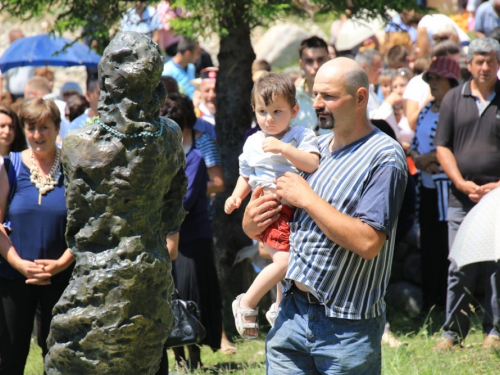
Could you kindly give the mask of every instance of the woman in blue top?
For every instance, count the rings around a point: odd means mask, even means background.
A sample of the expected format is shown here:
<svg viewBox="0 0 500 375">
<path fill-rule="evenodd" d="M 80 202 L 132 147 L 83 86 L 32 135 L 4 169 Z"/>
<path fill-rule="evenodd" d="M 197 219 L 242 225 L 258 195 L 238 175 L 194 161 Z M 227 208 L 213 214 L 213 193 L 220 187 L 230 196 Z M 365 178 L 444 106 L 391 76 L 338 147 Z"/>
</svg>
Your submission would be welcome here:
<svg viewBox="0 0 500 375">
<path fill-rule="evenodd" d="M 432 62 L 431 66 L 423 75 L 423 80 L 428 83 L 434 100 L 427 104 L 420 112 L 410 153 L 420 173 L 419 187 L 420 199 L 419 215 L 422 283 L 424 309 L 428 310 L 433 306 L 443 310 L 446 306 L 447 282 L 449 262 L 448 257 L 448 228 L 446 218 L 448 199 L 448 189 L 451 182 L 440 166 L 436 156 L 436 146 L 434 142 L 439 116 L 441 102 L 447 92 L 459 84 L 460 67 L 456 61 L 448 57 L 438 56 Z"/>
<path fill-rule="evenodd" d="M 178 256 L 175 262 L 174 282 L 181 299 L 196 301 L 201 313 L 201 322 L 206 330 L 207 334 L 201 344 L 210 346 L 214 352 L 219 349 L 221 344 L 222 324 L 222 306 L 219 283 L 213 255 L 211 226 L 207 206 L 207 168 L 204 155 L 197 147 L 196 143 L 191 141 L 195 139 L 193 127 L 197 118 L 189 116 L 193 108 L 181 95 L 170 94 L 165 103 L 165 115 L 178 123 L 183 131 L 184 140 L 190 136 L 191 144 L 184 148 L 186 155 L 186 165 L 185 170 L 188 180 L 187 194 L 183 199 L 183 206 L 186 211 L 186 216 L 181 226 L 178 250 Z M 188 366 L 192 369 L 202 366 L 200 348 L 195 345 L 188 346 L 189 356 Z M 183 347 L 174 348 L 176 362 L 180 364 L 186 361 Z"/>
<path fill-rule="evenodd" d="M 0 218 L 4 219 L 7 206 L 12 230 L 9 237 L 4 228 L 0 227 L 0 374 L 23 374 L 30 347 L 30 340 L 36 308 L 39 304 L 41 311 L 41 330 L 40 334 L 43 357 L 47 352 L 46 340 L 49 332 L 52 310 L 65 288 L 71 275 L 71 265 L 74 259 L 67 247 L 64 235 L 66 224 L 66 208 L 61 163 L 61 152 L 55 143 L 60 125 L 60 112 L 52 100 L 34 99 L 23 105 L 19 118 L 31 148 L 18 153 L 11 154 L 11 166 L 16 172 L 16 183 L 11 187 L 5 170 L 0 171 Z M 7 203 L 10 188 L 14 190 L 13 198 Z"/>
</svg>

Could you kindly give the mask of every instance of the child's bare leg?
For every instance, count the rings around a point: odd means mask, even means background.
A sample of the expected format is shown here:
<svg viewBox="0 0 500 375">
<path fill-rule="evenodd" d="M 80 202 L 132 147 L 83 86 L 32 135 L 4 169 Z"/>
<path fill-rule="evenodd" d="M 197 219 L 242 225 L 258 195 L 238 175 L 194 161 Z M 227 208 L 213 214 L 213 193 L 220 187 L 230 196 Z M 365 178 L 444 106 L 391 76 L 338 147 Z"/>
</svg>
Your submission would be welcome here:
<svg viewBox="0 0 500 375">
<path fill-rule="evenodd" d="M 278 281 L 277 288 L 276 296 L 275 307 L 276 312 L 281 301 L 283 293 L 282 289 L 282 285 L 281 280 L 279 283 Z"/>
<path fill-rule="evenodd" d="M 255 309 L 263 296 L 281 280 L 284 278 L 287 269 L 289 253 L 284 251 L 278 251 L 265 245 L 272 257 L 273 263 L 264 268 L 258 275 L 246 293 L 245 293 L 240 302 L 240 307 L 243 309 Z M 243 316 L 243 320 L 246 322 L 255 322 L 256 317 L 252 316 Z M 255 336 L 259 333 L 253 329 L 247 329 L 246 332 L 249 335 Z"/>
</svg>

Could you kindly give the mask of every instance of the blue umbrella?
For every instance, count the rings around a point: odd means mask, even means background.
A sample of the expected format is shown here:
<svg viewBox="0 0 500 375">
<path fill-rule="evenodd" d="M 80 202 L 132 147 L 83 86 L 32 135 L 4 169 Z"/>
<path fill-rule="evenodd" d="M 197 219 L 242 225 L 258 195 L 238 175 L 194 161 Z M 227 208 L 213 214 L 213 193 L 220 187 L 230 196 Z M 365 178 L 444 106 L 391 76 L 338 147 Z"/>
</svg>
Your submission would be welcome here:
<svg viewBox="0 0 500 375">
<path fill-rule="evenodd" d="M 73 42 L 69 39 L 55 36 L 51 34 L 43 34 L 30 37 L 25 37 L 15 40 L 3 54 L 0 58 L 0 70 L 4 72 L 11 68 L 25 66 L 77 66 L 96 67 L 100 59 L 100 56 L 84 44 L 77 42 L 63 51 L 64 47 Z"/>
</svg>

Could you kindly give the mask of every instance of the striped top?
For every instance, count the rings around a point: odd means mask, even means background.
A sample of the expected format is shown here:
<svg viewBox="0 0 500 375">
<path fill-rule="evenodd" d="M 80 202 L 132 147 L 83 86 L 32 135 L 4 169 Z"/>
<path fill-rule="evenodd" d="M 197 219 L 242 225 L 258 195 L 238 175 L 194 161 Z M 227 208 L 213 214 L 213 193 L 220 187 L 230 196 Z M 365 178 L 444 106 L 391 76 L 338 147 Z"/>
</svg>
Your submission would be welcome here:
<svg viewBox="0 0 500 375">
<path fill-rule="evenodd" d="M 218 149 L 217 145 L 214 139 L 211 138 L 209 134 L 204 132 L 200 136 L 199 138 L 195 140 L 195 148 L 199 149 L 203 155 L 205 163 L 207 168 L 210 168 L 222 164 L 220 155 Z"/>
<path fill-rule="evenodd" d="M 291 287 L 291 280 L 297 280 L 312 289 L 325 307 L 326 316 L 348 319 L 368 319 L 381 315 L 385 308 L 384 297 L 390 274 L 397 220 L 407 181 L 405 153 L 398 143 L 376 128 L 370 134 L 334 152 L 327 150 L 334 134 L 322 136 L 318 139 L 321 156 L 320 166 L 316 172 L 303 175 L 313 190 L 326 201 L 342 213 L 359 219 L 389 236 L 379 254 L 371 260 L 365 260 L 360 256 L 336 244 L 325 235 L 304 209 L 297 209 L 291 226 L 289 267 L 286 276 L 285 291 Z"/>
<path fill-rule="evenodd" d="M 424 123 L 428 120 L 428 114 L 433 113 L 430 110 L 434 102 L 434 100 L 425 106 L 421 111 L 418 117 L 415 135 L 412 142 L 411 149 L 415 150 L 421 154 L 437 150 L 434 142 L 439 116 L 439 111 L 433 120 L 424 133 L 420 130 L 429 124 Z M 436 189 L 438 202 L 439 221 L 446 221 L 447 219 L 449 187 L 451 186 L 451 181 L 447 175 L 444 172 L 441 166 L 439 166 L 441 173 L 438 173 L 430 175 Z M 421 171 L 421 177 L 419 180 L 419 185 L 423 184 L 422 177 L 426 172 Z M 425 188 L 430 188 L 424 185 Z"/>
</svg>

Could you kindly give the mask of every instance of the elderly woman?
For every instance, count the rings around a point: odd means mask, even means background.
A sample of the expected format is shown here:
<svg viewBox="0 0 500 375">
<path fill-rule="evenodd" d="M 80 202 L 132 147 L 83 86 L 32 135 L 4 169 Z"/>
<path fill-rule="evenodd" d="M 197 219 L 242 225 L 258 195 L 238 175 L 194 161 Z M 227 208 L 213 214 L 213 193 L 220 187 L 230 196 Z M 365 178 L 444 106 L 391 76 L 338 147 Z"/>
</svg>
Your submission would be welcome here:
<svg viewBox="0 0 500 375">
<path fill-rule="evenodd" d="M 424 308 L 429 308 L 434 305 L 440 308 L 444 308 L 446 303 L 447 280 L 448 266 L 448 233 L 446 217 L 450 179 L 443 173 L 436 156 L 436 147 L 433 143 L 438 121 L 441 102 L 446 93 L 452 88 L 458 85 L 460 67 L 457 62 L 451 58 L 438 56 L 432 63 L 430 67 L 423 75 L 424 81 L 428 83 L 434 100 L 427 104 L 421 111 L 418 118 L 415 134 L 410 153 L 420 174 L 419 190 L 420 194 L 420 204 L 419 217 L 420 229 L 422 276 L 424 300 Z"/>
<path fill-rule="evenodd" d="M 16 172 L 16 183 L 11 187 L 5 170 L 0 171 L 0 216 L 4 219 L 7 207 L 12 229 L 9 238 L 4 228 L 0 228 L 0 374 L 23 374 L 26 361 L 29 352 L 31 335 L 36 308 L 39 303 L 41 310 L 41 324 L 42 356 L 47 353 L 46 341 L 49 331 L 53 308 L 66 286 L 71 275 L 71 265 L 74 259 L 66 245 L 65 239 L 66 213 L 63 178 L 61 167 L 61 152 L 55 144 L 60 125 L 60 112 L 52 100 L 34 99 L 23 105 L 20 114 L 20 121 L 31 148 L 18 153 L 12 153 L 12 166 Z M 13 197 L 7 202 L 10 188 L 13 189 Z"/>
<path fill-rule="evenodd" d="M 19 152 L 25 150 L 27 147 L 26 139 L 23 133 L 18 117 L 14 111 L 6 106 L 0 105 L 0 156 L 8 156 L 10 152 Z"/>
</svg>

